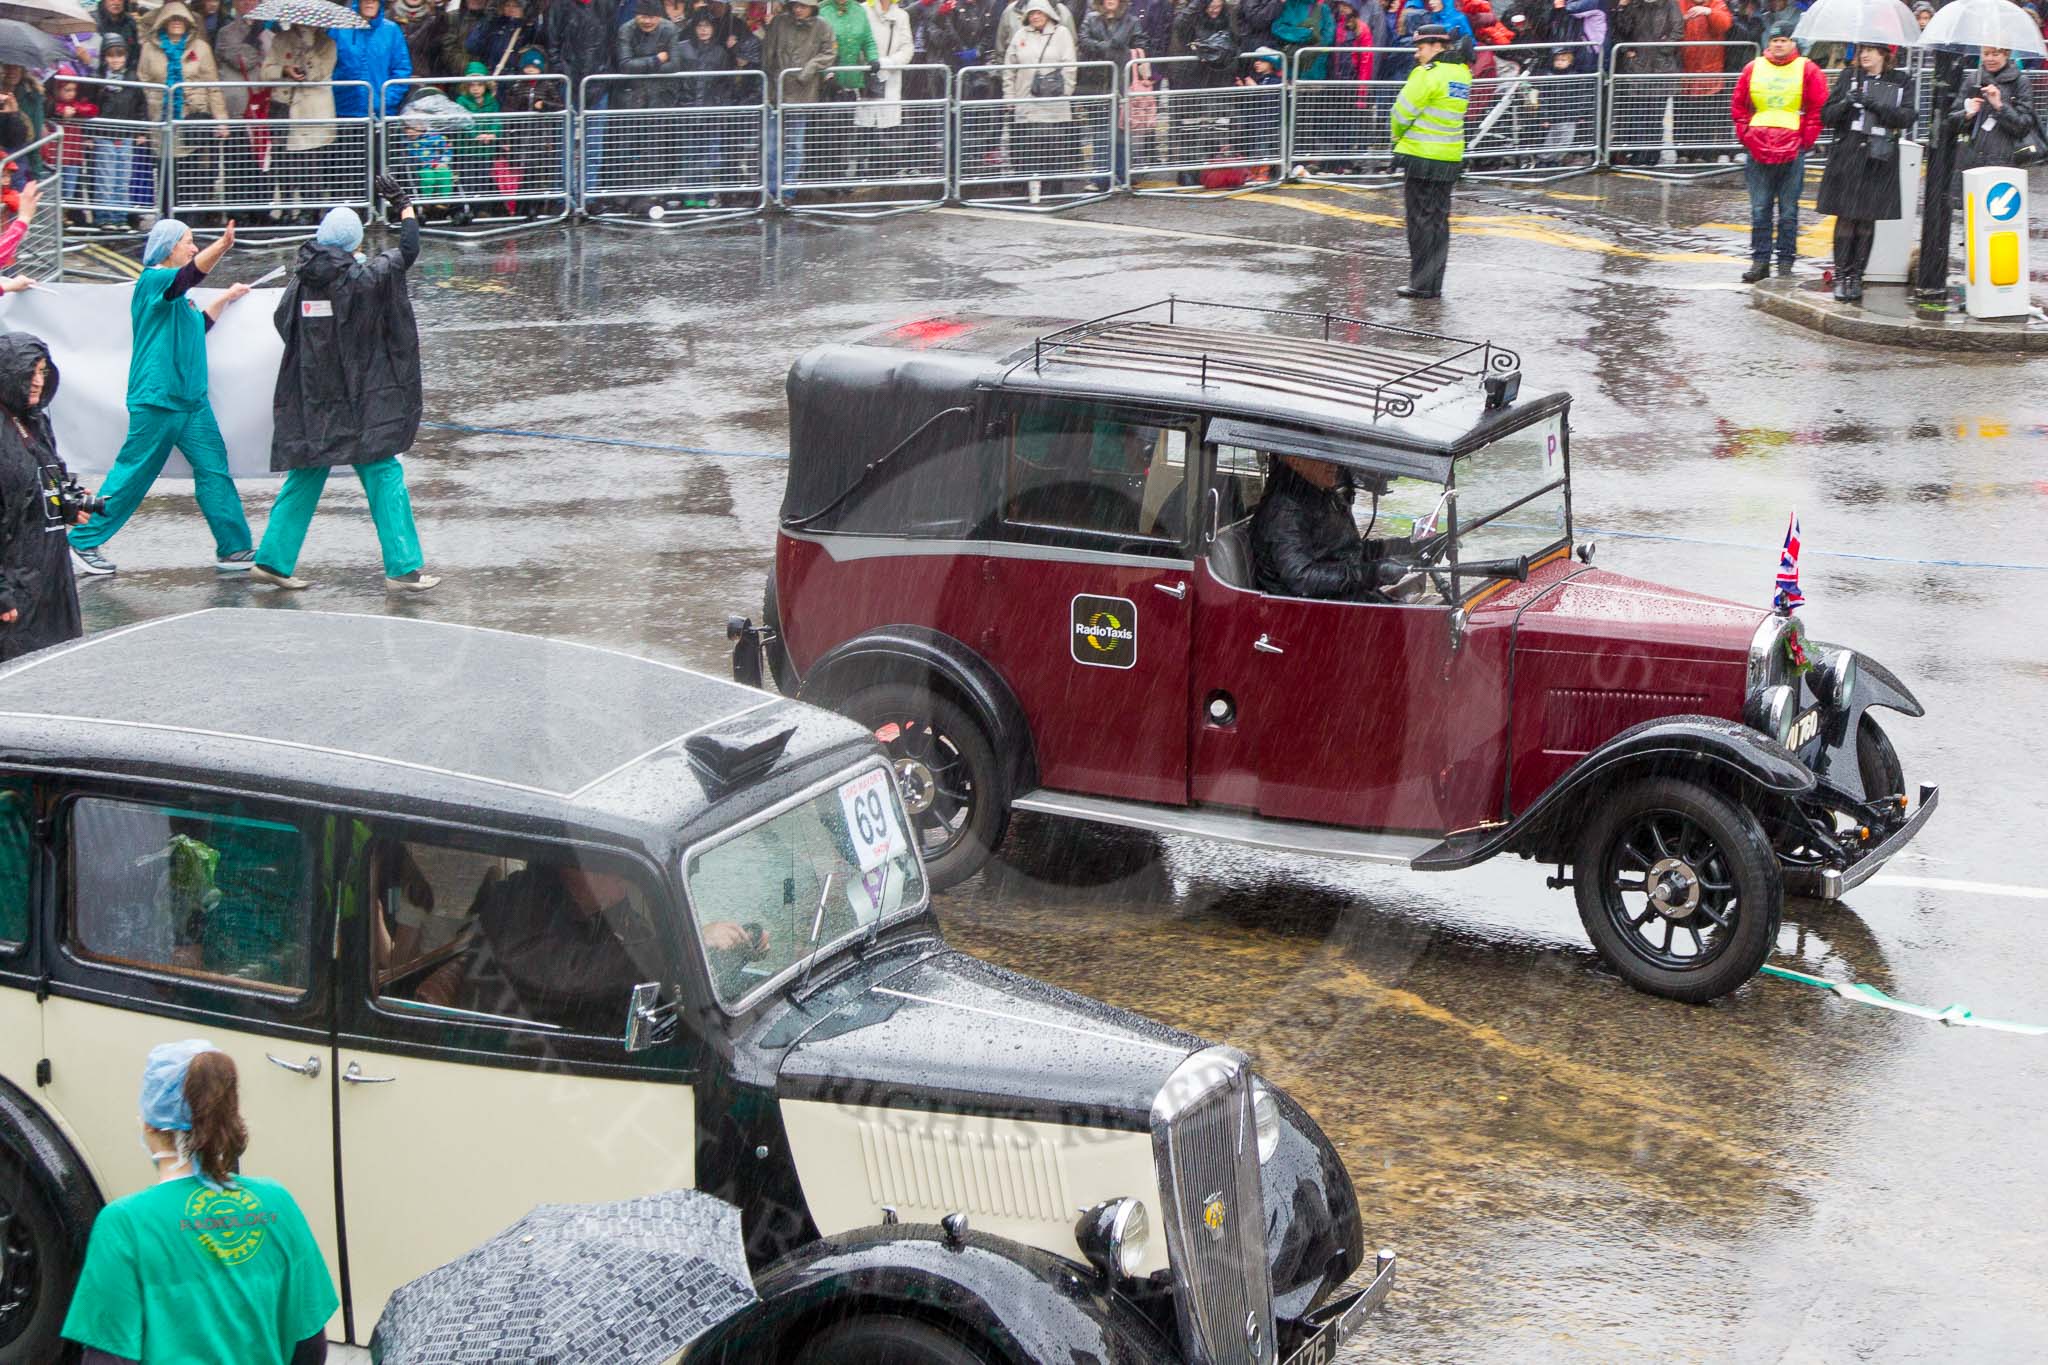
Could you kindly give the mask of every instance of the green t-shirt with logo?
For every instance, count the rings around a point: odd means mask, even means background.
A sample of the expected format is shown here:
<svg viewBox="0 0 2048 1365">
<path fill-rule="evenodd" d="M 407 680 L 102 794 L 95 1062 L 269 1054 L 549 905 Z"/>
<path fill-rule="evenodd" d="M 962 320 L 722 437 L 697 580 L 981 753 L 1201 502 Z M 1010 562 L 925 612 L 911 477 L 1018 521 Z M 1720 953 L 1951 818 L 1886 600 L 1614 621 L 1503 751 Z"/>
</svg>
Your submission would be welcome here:
<svg viewBox="0 0 2048 1365">
<path fill-rule="evenodd" d="M 208 383 L 205 316 L 187 294 L 165 297 L 177 281 L 179 270 L 164 266 L 145 269 L 137 279 L 131 295 L 132 348 L 127 397 L 128 407 L 153 407 L 184 411 L 194 410 L 207 401 Z"/>
<path fill-rule="evenodd" d="M 214 1191 L 192 1177 L 162 1183 L 119 1200 L 102 1210 L 94 1224 L 84 1265 L 62 1333 L 66 1339 L 148 1365 L 286 1365 L 298 1343 L 322 1331 L 340 1304 L 319 1249 L 291 1193 L 274 1181 L 244 1175 L 225 1191 Z"/>
</svg>

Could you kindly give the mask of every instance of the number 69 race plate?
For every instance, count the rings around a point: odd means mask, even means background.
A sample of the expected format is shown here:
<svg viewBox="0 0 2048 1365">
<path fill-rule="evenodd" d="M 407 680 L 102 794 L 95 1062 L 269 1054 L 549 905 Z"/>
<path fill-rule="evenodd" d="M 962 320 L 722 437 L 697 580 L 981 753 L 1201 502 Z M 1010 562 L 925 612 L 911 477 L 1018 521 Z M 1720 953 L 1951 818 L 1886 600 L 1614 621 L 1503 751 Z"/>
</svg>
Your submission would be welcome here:
<svg viewBox="0 0 2048 1365">
<path fill-rule="evenodd" d="M 861 870 L 866 873 L 891 858 L 908 852 L 908 846 L 896 818 L 896 805 L 891 787 L 892 775 L 885 770 L 875 768 L 841 785 L 838 792 L 846 819 L 848 834 Z"/>
</svg>

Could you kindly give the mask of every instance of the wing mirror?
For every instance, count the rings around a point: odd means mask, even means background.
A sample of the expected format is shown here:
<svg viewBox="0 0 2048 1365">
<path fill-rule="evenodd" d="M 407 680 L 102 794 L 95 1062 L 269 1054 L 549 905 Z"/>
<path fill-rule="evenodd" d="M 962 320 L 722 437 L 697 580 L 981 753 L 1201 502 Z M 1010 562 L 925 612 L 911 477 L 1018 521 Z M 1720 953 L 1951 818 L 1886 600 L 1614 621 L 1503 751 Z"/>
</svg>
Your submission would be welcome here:
<svg viewBox="0 0 2048 1365">
<path fill-rule="evenodd" d="M 662 987 L 657 981 L 633 986 L 623 1041 L 625 1052 L 643 1051 L 672 1039 L 676 1030 L 678 1006 L 672 1002 L 664 1004 L 661 999 Z"/>
</svg>

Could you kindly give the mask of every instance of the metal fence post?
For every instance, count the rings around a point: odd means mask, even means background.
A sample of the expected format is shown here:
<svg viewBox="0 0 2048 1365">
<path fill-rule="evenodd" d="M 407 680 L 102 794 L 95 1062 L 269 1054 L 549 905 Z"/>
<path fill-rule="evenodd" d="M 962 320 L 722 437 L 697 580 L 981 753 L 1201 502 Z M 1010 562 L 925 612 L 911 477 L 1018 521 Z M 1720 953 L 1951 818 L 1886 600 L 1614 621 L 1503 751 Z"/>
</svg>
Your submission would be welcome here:
<svg viewBox="0 0 2048 1365">
<path fill-rule="evenodd" d="M 727 72 L 686 72 L 639 76 L 594 76 L 586 79 L 582 125 L 599 124 L 602 165 L 589 165 L 587 137 L 579 161 L 579 181 L 587 186 L 584 216 L 607 223 L 671 227 L 727 221 L 760 213 L 768 203 L 764 141 L 766 81 L 760 69 Z M 610 91 L 605 107 L 595 107 L 592 94 Z"/>
<path fill-rule="evenodd" d="M 1104 199 L 1116 190 L 1119 180 L 1118 125 L 1128 117 L 1129 101 L 1119 99 L 1119 69 L 1105 61 L 968 67 L 960 71 L 953 108 L 954 197 L 963 203 L 1033 212 L 1053 212 Z M 993 80 L 1002 93 L 991 99 L 958 99 L 972 78 L 978 87 Z M 1032 88 L 1049 72 L 1066 86 L 1063 94 L 1033 95 Z M 1080 94 L 1084 84 L 1103 87 Z"/>
<path fill-rule="evenodd" d="M 787 98 L 793 69 L 778 73 L 773 170 L 769 177 L 768 195 L 789 212 L 870 219 L 939 206 L 953 190 L 953 73 L 944 65 L 922 64 L 888 69 L 903 78 L 900 98 L 866 98 L 834 79 L 841 74 L 868 76 L 866 65 L 831 67 L 821 76 L 821 101 L 793 103 Z M 937 96 L 910 96 L 912 88 L 928 88 L 936 82 Z M 802 192 L 813 197 L 800 203 L 795 197 Z"/>
</svg>

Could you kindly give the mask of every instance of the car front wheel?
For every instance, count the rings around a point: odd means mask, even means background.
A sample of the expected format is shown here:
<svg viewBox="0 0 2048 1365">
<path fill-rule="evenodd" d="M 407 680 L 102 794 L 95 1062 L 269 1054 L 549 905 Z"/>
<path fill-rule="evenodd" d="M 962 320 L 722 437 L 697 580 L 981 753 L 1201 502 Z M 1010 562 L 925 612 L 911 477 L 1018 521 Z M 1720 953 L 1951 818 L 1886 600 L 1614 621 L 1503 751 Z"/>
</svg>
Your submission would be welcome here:
<svg viewBox="0 0 2048 1365">
<path fill-rule="evenodd" d="M 949 1332 L 923 1322 L 899 1316 L 864 1317 L 829 1329 L 808 1343 L 799 1358 L 799 1365 L 987 1365 L 986 1357 Z"/>
<path fill-rule="evenodd" d="M 0 1150 L 0 1365 L 36 1365 L 70 1357 L 58 1335 L 76 1271 L 63 1230 L 27 1171 L 8 1154 Z"/>
<path fill-rule="evenodd" d="M 1732 992 L 1756 973 L 1775 945 L 1782 910 L 1783 884 L 1777 860 L 1757 816 L 1713 789 L 1681 778 L 1654 778 L 1621 789 L 1592 811 L 1578 842 L 1574 876 L 1577 904 L 1588 934 L 1606 961 L 1631 985 L 1648 993 L 1695 1004 Z"/>
<path fill-rule="evenodd" d="M 981 727 L 956 703 L 924 687 L 883 683 L 855 693 L 836 709 L 870 730 L 885 749 L 918 840 L 933 890 L 946 890 L 980 871 L 1000 842 L 1008 821 L 1008 787 L 991 744 Z"/>
</svg>

